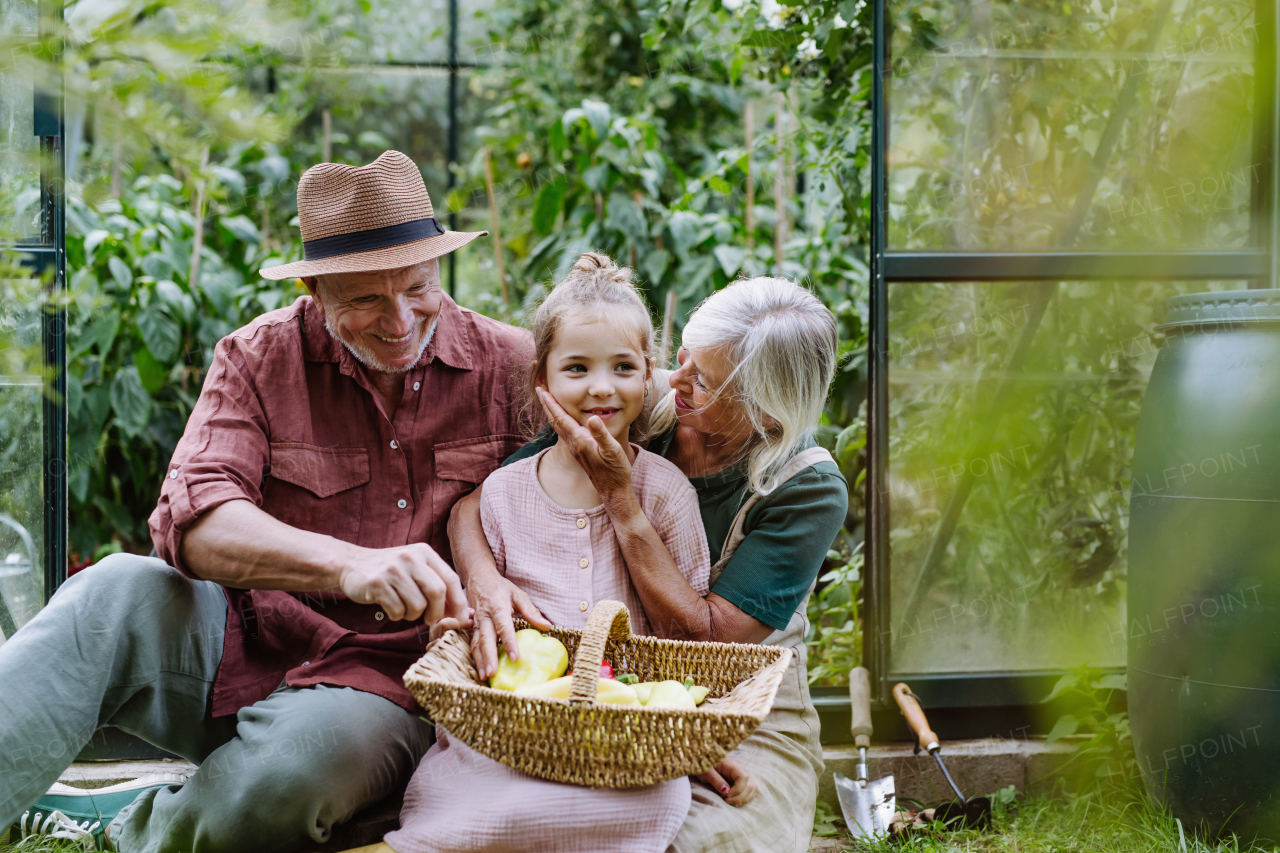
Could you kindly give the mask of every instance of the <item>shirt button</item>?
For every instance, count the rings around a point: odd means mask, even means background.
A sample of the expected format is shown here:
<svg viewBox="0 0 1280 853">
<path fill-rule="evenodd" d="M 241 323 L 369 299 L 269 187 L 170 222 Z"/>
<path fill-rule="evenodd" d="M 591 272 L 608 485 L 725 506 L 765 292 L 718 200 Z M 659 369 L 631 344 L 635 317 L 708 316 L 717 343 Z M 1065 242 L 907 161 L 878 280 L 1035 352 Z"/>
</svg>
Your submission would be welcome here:
<svg viewBox="0 0 1280 853">
<path fill-rule="evenodd" d="M 413 389 L 414 391 L 418 391 L 420 387 L 420 382 L 415 381 L 413 385 Z"/>
<path fill-rule="evenodd" d="M 178 473 L 176 469 L 174 469 L 170 471 L 169 476 L 170 479 L 176 479 Z"/>
<path fill-rule="evenodd" d="M 582 601 L 579 606 L 581 611 L 585 611 L 584 612 L 588 609 L 589 605 L 587 601 Z"/>
<path fill-rule="evenodd" d="M 397 506 L 402 509 L 406 508 L 408 502 L 404 499 L 397 500 Z"/>
<path fill-rule="evenodd" d="M 391 439 L 390 444 L 391 449 L 398 449 L 398 445 L 396 440 L 392 440 Z"/>
<path fill-rule="evenodd" d="M 308 666 L 310 663 L 310 661 L 304 661 L 302 665 L 303 666 Z"/>
<path fill-rule="evenodd" d="M 578 562 L 580 568 L 586 569 L 589 565 L 589 561 L 587 557 L 582 557 Z"/>
<path fill-rule="evenodd" d="M 382 621 L 387 617 L 384 611 L 379 611 L 375 613 L 375 620 Z"/>
<path fill-rule="evenodd" d="M 578 528 L 582 529 L 586 527 L 587 522 L 585 518 L 579 518 L 576 522 Z"/>
</svg>

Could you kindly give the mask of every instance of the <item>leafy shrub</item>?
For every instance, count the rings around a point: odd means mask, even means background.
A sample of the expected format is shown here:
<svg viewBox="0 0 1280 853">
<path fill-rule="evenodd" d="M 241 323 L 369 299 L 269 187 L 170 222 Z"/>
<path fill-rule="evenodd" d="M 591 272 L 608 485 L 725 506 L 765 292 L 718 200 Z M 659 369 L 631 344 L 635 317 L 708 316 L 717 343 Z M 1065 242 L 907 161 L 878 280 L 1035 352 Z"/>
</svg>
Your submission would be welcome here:
<svg viewBox="0 0 1280 853">
<path fill-rule="evenodd" d="M 861 542 L 850 553 L 833 550 L 828 554 L 828 560 L 837 563 L 837 567 L 819 577 L 819 587 L 809 601 L 807 613 L 812 628 L 805 644 L 809 647 L 808 668 L 809 683 L 813 685 L 847 685 L 849 671 L 862 663 L 862 623 L 859 617 L 860 576 L 864 561 Z"/>
<path fill-rule="evenodd" d="M 1076 734 L 1090 735 L 1079 743 L 1068 762 L 1059 772 L 1076 790 L 1087 790 L 1101 785 L 1134 786 L 1141 777 L 1131 737 L 1128 712 L 1118 708 L 1118 693 L 1127 692 L 1127 677 L 1122 673 L 1105 673 L 1097 668 L 1085 666 L 1064 674 L 1042 703 L 1065 700 L 1073 705 L 1072 711 L 1059 717 L 1046 739 L 1047 745 Z"/>
<path fill-rule="evenodd" d="M 157 500 L 165 468 L 197 399 L 217 341 L 261 313 L 281 306 L 297 294 L 292 285 L 265 281 L 256 270 L 278 256 L 263 244 L 256 225 L 240 212 L 210 217 L 205 229 L 197 282 L 190 282 L 195 221 L 184 185 L 168 175 L 140 176 L 120 199 L 107 198 L 92 204 L 72 196 L 67 209 L 69 271 L 68 386 L 70 533 L 72 551 L 88 557 L 116 539 L 129 550 L 146 552 L 150 547 L 146 521 Z M 224 181 L 232 183 L 230 166 L 223 166 Z"/>
</svg>

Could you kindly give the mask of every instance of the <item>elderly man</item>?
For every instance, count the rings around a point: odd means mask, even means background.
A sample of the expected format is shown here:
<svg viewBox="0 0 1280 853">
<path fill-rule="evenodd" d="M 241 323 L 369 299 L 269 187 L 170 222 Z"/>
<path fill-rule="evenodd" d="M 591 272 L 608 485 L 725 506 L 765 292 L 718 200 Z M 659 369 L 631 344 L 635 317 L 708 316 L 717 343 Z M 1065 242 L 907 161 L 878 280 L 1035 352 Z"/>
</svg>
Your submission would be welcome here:
<svg viewBox="0 0 1280 853">
<path fill-rule="evenodd" d="M 104 723 L 116 726 L 200 765 L 185 785 L 146 786 L 106 827 L 106 844 L 127 853 L 284 850 L 328 838 L 332 827 L 403 785 L 432 741 L 433 731 L 400 678 L 424 649 L 429 626 L 445 618 L 467 625 L 472 615 L 451 564 L 446 523 L 450 508 L 520 445 L 518 384 L 512 367 L 532 357 L 528 334 L 461 308 L 441 291 L 437 259 L 486 233 L 445 232 L 436 220 L 418 169 L 405 155 L 390 150 L 363 168 L 324 163 L 309 170 L 298 184 L 298 206 L 306 260 L 260 271 L 269 279 L 302 278 L 310 293 L 221 340 L 197 404 L 173 456 L 150 527 L 160 559 L 117 554 L 69 580 L 42 612 L 0 648 L 0 829 L 19 819 Z"/>
</svg>

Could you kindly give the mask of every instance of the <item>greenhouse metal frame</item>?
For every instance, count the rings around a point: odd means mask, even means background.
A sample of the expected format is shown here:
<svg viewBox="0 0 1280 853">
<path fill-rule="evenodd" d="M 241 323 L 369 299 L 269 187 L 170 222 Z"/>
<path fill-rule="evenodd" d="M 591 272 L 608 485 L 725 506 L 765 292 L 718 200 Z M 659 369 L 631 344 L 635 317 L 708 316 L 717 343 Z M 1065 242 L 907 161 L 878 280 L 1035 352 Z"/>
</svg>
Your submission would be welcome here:
<svg viewBox="0 0 1280 853">
<path fill-rule="evenodd" d="M 1165 251 L 1119 252 L 1095 251 L 988 252 L 895 250 L 888 245 L 891 62 L 889 0 L 874 0 L 873 129 L 870 317 L 868 415 L 867 554 L 862 656 L 872 675 L 875 709 L 883 711 L 892 707 L 891 685 L 906 679 L 927 708 L 947 709 L 978 723 L 965 727 L 969 736 L 996 734 L 1019 715 L 990 713 L 998 707 L 1015 709 L 1046 695 L 1061 671 L 1016 671 L 925 673 L 897 671 L 892 662 L 890 593 L 891 563 L 888 471 L 889 458 L 890 285 L 915 283 L 1038 282 L 1042 293 L 1051 292 L 1059 282 L 1098 280 L 1248 280 L 1250 288 L 1280 287 L 1280 237 L 1275 216 L 1280 169 L 1276 169 L 1280 116 L 1275 48 L 1280 42 L 1280 24 L 1274 3 L 1256 3 L 1255 94 L 1253 150 L 1262 171 L 1251 201 L 1252 246 L 1234 251 Z M 944 546 L 963 509 L 965 494 L 953 494 L 939 525 Z M 1016 373 L 1030 340 L 1025 330 L 1005 363 L 1008 373 Z M 921 572 L 924 585 L 943 554 L 933 547 Z M 848 703 L 825 689 L 817 701 L 831 711 Z"/>
</svg>

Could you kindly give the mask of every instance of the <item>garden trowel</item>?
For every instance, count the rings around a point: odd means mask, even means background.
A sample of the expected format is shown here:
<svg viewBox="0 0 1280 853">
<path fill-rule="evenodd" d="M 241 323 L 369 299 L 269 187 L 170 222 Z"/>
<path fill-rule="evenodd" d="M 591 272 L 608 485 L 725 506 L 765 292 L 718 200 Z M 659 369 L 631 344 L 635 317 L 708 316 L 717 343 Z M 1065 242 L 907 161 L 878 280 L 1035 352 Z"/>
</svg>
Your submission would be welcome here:
<svg viewBox="0 0 1280 853">
<path fill-rule="evenodd" d="M 850 832 L 854 838 L 886 838 L 896 810 L 894 779 L 890 775 L 870 783 L 867 778 L 867 750 L 872 732 L 870 708 L 870 683 L 868 670 L 861 666 L 850 671 L 851 729 L 859 754 L 855 779 L 851 780 L 837 772 L 833 775 L 843 815 Z"/>
</svg>

